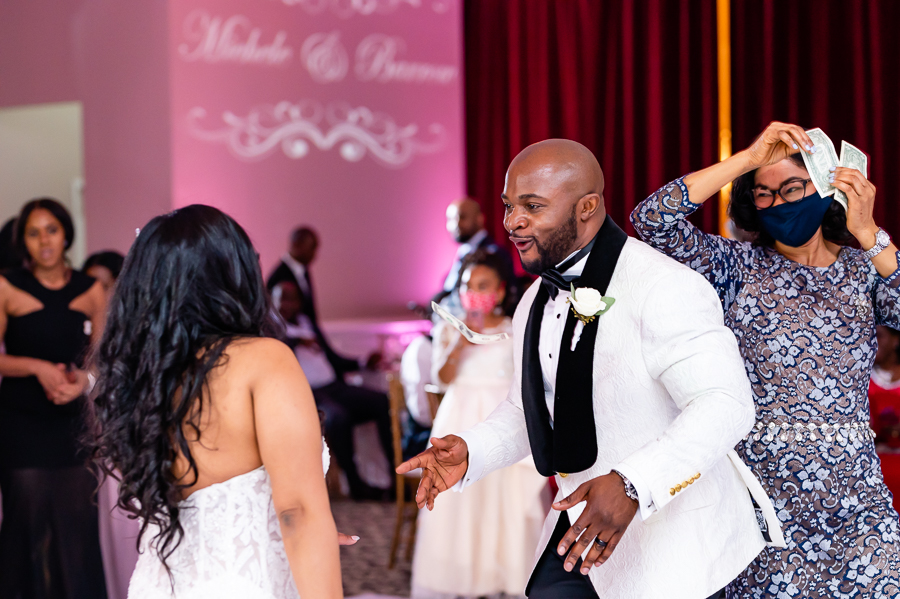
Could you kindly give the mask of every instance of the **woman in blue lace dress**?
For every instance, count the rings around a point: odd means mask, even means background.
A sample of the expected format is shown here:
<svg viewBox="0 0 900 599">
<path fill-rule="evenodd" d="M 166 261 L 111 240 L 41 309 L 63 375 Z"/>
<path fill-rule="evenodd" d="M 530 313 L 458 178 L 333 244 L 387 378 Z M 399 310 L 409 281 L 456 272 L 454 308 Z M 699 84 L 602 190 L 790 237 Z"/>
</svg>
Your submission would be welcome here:
<svg viewBox="0 0 900 599">
<path fill-rule="evenodd" d="M 818 194 L 797 151 L 818 151 L 800 127 L 773 122 L 749 148 L 720 163 L 667 184 L 636 207 L 631 220 L 643 240 L 707 277 L 723 303 L 726 323 L 737 337 L 755 396 L 758 423 L 737 449 L 773 498 L 784 532 L 787 548 L 768 547 L 728 588 L 728 598 L 890 598 L 900 596 L 900 532 L 890 493 L 884 483 L 869 424 L 867 389 L 876 349 L 875 325 L 900 326 L 900 277 L 897 248 L 880 232 L 872 217 L 875 188 L 857 171 L 836 167 L 832 172 L 833 185 L 848 195 L 849 209 Z M 701 233 L 686 218 L 730 181 L 734 181 L 729 211 L 736 223 L 756 237 L 752 243 Z M 852 234 L 864 250 L 842 246 Z"/>
</svg>

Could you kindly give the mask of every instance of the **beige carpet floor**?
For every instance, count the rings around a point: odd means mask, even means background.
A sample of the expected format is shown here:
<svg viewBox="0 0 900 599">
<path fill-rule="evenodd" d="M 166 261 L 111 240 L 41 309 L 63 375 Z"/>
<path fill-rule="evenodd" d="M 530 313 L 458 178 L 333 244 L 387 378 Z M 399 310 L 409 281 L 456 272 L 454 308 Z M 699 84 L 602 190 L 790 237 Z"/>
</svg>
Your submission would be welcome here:
<svg viewBox="0 0 900 599">
<path fill-rule="evenodd" d="M 403 546 L 397 563 L 391 571 L 387 569 L 388 557 L 395 520 L 395 504 L 391 502 L 356 502 L 348 500 L 332 500 L 332 509 L 338 530 L 346 534 L 359 536 L 360 540 L 355 546 L 341 547 L 341 562 L 345 597 L 352 597 L 360 595 L 367 596 L 410 597 L 410 563 L 403 561 Z"/>
</svg>

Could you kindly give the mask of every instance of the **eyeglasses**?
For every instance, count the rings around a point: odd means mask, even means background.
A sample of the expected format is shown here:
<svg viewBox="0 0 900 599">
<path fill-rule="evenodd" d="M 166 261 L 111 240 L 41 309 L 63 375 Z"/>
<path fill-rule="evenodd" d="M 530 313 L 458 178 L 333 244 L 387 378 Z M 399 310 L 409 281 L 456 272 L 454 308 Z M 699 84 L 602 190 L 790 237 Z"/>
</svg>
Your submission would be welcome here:
<svg viewBox="0 0 900 599">
<path fill-rule="evenodd" d="M 776 194 L 781 197 L 784 201 L 789 203 L 798 201 L 806 196 L 806 185 L 811 182 L 811 178 L 803 179 L 797 179 L 792 179 L 784 183 L 781 188 L 774 192 L 767 188 L 760 186 L 752 188 L 752 192 L 755 204 L 758 209 L 763 209 L 771 207 L 774 202 Z"/>
</svg>

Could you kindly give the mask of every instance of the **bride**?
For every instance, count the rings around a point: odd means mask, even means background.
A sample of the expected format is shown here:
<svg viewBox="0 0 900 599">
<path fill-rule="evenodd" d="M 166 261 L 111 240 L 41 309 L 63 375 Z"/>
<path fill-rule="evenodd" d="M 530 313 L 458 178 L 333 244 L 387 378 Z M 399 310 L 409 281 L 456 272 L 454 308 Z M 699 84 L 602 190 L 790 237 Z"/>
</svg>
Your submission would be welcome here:
<svg viewBox="0 0 900 599">
<path fill-rule="evenodd" d="M 129 587 L 129 599 L 274 599 L 303 597 L 342 598 L 338 535 L 330 509 L 324 478 L 323 443 L 312 393 L 292 351 L 269 336 L 273 322 L 255 251 L 245 231 L 231 218 L 213 207 L 194 205 L 152 219 L 139 234 L 127 258 L 110 305 L 108 323 L 93 360 L 98 375 L 93 394 L 94 424 L 92 434 L 94 459 L 107 470 L 121 472 L 119 506 L 141 520 L 140 557 Z"/>
</svg>

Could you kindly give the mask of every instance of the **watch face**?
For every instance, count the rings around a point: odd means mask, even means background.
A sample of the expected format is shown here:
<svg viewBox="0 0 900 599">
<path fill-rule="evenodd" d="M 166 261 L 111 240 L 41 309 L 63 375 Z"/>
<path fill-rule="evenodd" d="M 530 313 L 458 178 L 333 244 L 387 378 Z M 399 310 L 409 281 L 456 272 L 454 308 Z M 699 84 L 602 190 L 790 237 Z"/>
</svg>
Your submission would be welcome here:
<svg viewBox="0 0 900 599">
<path fill-rule="evenodd" d="M 886 246 L 890 244 L 891 239 L 888 233 L 880 229 L 876 235 L 876 241 L 878 245 L 882 246 Z"/>
</svg>

